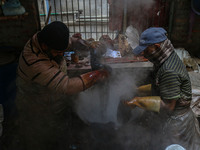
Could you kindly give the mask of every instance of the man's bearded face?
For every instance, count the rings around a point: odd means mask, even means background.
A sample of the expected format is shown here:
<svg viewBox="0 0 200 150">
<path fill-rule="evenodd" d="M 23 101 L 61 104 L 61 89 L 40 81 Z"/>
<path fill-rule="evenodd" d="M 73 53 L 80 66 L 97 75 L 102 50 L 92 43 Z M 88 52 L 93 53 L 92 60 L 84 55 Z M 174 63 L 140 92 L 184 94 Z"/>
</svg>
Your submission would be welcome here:
<svg viewBox="0 0 200 150">
<path fill-rule="evenodd" d="M 48 49 L 46 52 L 46 53 L 50 59 L 54 60 L 55 61 L 60 65 L 61 63 L 64 59 L 63 55 L 64 57 L 64 51 L 60 51 L 51 49 Z"/>
</svg>

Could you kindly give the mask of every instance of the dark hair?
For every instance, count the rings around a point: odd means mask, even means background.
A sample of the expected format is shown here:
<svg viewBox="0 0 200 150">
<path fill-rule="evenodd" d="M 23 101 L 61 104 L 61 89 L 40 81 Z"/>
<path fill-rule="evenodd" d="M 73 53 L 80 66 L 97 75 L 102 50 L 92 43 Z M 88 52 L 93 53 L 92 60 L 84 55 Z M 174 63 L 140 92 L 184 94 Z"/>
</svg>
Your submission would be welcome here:
<svg viewBox="0 0 200 150">
<path fill-rule="evenodd" d="M 69 30 L 67 26 L 63 23 L 59 21 L 54 21 L 43 28 L 37 35 L 39 43 L 44 43 L 49 47 L 56 50 L 64 50 L 68 47 L 69 41 Z"/>
</svg>

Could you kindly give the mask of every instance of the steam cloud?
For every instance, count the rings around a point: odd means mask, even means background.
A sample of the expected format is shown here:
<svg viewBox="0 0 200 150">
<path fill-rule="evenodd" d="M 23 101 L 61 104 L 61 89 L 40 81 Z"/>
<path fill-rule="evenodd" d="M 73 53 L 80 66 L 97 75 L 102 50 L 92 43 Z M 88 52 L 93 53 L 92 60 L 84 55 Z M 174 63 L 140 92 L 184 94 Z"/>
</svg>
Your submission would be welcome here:
<svg viewBox="0 0 200 150">
<path fill-rule="evenodd" d="M 131 110 L 128 106 L 127 109 L 132 111 L 128 111 L 130 118 L 124 122 L 119 122 L 119 118 L 118 114 L 120 101 L 123 100 L 129 100 L 135 96 L 137 82 L 143 81 L 149 75 L 143 70 L 117 70 L 119 71 L 114 71 L 113 75 L 109 81 L 105 83 L 101 83 L 96 85 L 88 90 L 80 94 L 78 101 L 77 99 L 76 109 L 78 114 L 81 119 L 90 124 L 90 128 L 92 129 L 92 134 L 96 140 L 94 144 L 94 149 L 98 148 L 105 149 L 110 145 L 110 149 L 125 150 L 133 150 L 131 149 L 139 150 L 146 149 L 151 138 L 150 131 L 145 124 L 141 125 L 140 122 L 145 122 L 149 123 L 149 119 L 147 122 L 145 118 L 141 118 L 145 111 L 137 107 Z M 126 114 L 122 114 L 121 118 L 127 118 Z M 155 139 L 156 142 L 160 139 Z"/>
<path fill-rule="evenodd" d="M 158 141 L 160 140 L 155 138 L 150 142 L 152 133 L 147 128 L 145 124 L 138 124 L 141 120 L 145 122 L 146 118 L 140 118 L 144 112 L 141 108 L 136 108 L 131 111 L 131 117 L 128 123 L 121 124 L 118 119 L 118 113 L 119 105 L 121 100 L 129 100 L 135 96 L 138 83 L 140 83 L 148 77 L 148 71 L 146 72 L 139 70 L 128 70 L 124 69 L 122 70 L 113 70 L 112 77 L 106 82 L 97 84 L 91 88 L 84 92 L 80 94 L 76 104 L 76 111 L 80 118 L 86 122 L 93 123 L 97 123 L 93 135 L 98 139 L 96 144 L 98 148 L 105 149 L 103 146 L 103 142 L 101 143 L 97 143 L 106 137 L 108 137 L 108 141 L 104 140 L 105 147 L 110 144 L 111 148 L 109 149 L 118 149 L 129 150 L 133 149 L 138 150 L 145 149 L 149 146 L 148 143 L 152 143 L 154 145 L 153 141 Z M 127 0 L 128 4 L 128 10 L 134 10 L 134 14 L 136 15 L 140 14 L 138 22 L 133 22 L 133 26 L 141 33 L 142 29 L 147 23 L 145 18 L 149 13 L 144 11 L 143 6 L 147 9 L 151 8 L 154 4 L 154 0 Z M 138 41 L 138 37 L 133 45 L 135 46 Z M 114 126 L 108 123 L 112 122 Z M 93 124 L 90 128 L 94 128 Z M 96 132 L 102 134 L 94 134 Z M 140 119 L 138 122 L 138 117 Z"/>
<path fill-rule="evenodd" d="M 117 117 L 118 106 L 120 101 L 124 99 L 129 100 L 134 97 L 136 89 L 136 76 L 138 81 L 141 80 L 137 77 L 139 76 L 136 71 L 129 72 L 129 73 L 125 70 L 122 70 L 118 71 L 114 71 L 113 75 L 109 81 L 105 83 L 101 83 L 88 90 L 84 92 L 79 95 L 79 99 L 77 101 L 76 109 L 78 114 L 82 120 L 86 122 L 97 123 L 105 123 L 112 122 L 116 124 L 118 124 Z M 142 78 L 144 79 L 145 77 L 144 72 Z"/>
<path fill-rule="evenodd" d="M 153 12 L 154 8 L 155 0 L 127 0 L 127 15 L 129 24 L 136 28 L 139 32 L 140 33 L 142 33 L 143 30 L 149 27 L 149 24 L 151 20 L 149 20 L 149 17 L 151 17 L 151 13 Z"/>
</svg>

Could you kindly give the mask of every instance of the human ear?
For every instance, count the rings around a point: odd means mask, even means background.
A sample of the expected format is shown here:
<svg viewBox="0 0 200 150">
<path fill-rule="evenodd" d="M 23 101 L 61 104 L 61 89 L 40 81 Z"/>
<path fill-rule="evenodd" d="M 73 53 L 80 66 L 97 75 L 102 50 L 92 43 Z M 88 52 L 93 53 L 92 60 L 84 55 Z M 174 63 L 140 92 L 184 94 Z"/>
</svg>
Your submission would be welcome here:
<svg viewBox="0 0 200 150">
<path fill-rule="evenodd" d="M 41 47 L 43 51 L 47 51 L 48 50 L 48 46 L 46 44 L 42 43 L 41 46 Z"/>
</svg>

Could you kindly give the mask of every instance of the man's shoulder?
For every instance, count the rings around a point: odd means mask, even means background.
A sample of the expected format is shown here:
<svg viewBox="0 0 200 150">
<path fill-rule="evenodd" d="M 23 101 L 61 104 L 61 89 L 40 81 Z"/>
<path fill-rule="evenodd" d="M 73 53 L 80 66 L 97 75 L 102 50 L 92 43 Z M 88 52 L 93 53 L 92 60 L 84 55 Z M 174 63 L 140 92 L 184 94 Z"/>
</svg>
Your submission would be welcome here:
<svg viewBox="0 0 200 150">
<path fill-rule="evenodd" d="M 34 40 L 32 39 L 30 39 L 25 46 L 23 51 L 22 54 L 22 58 L 20 59 L 24 59 L 25 62 L 29 65 L 30 65 L 37 62 L 47 60 L 45 61 L 50 61 L 49 57 L 40 51 L 40 50 L 37 46 Z"/>
<path fill-rule="evenodd" d="M 161 67 L 161 70 L 165 72 L 166 71 L 183 72 L 181 71 L 185 70 L 185 67 L 183 63 L 180 59 L 176 53 L 177 52 L 173 52 L 170 56 L 163 64 Z"/>
</svg>

